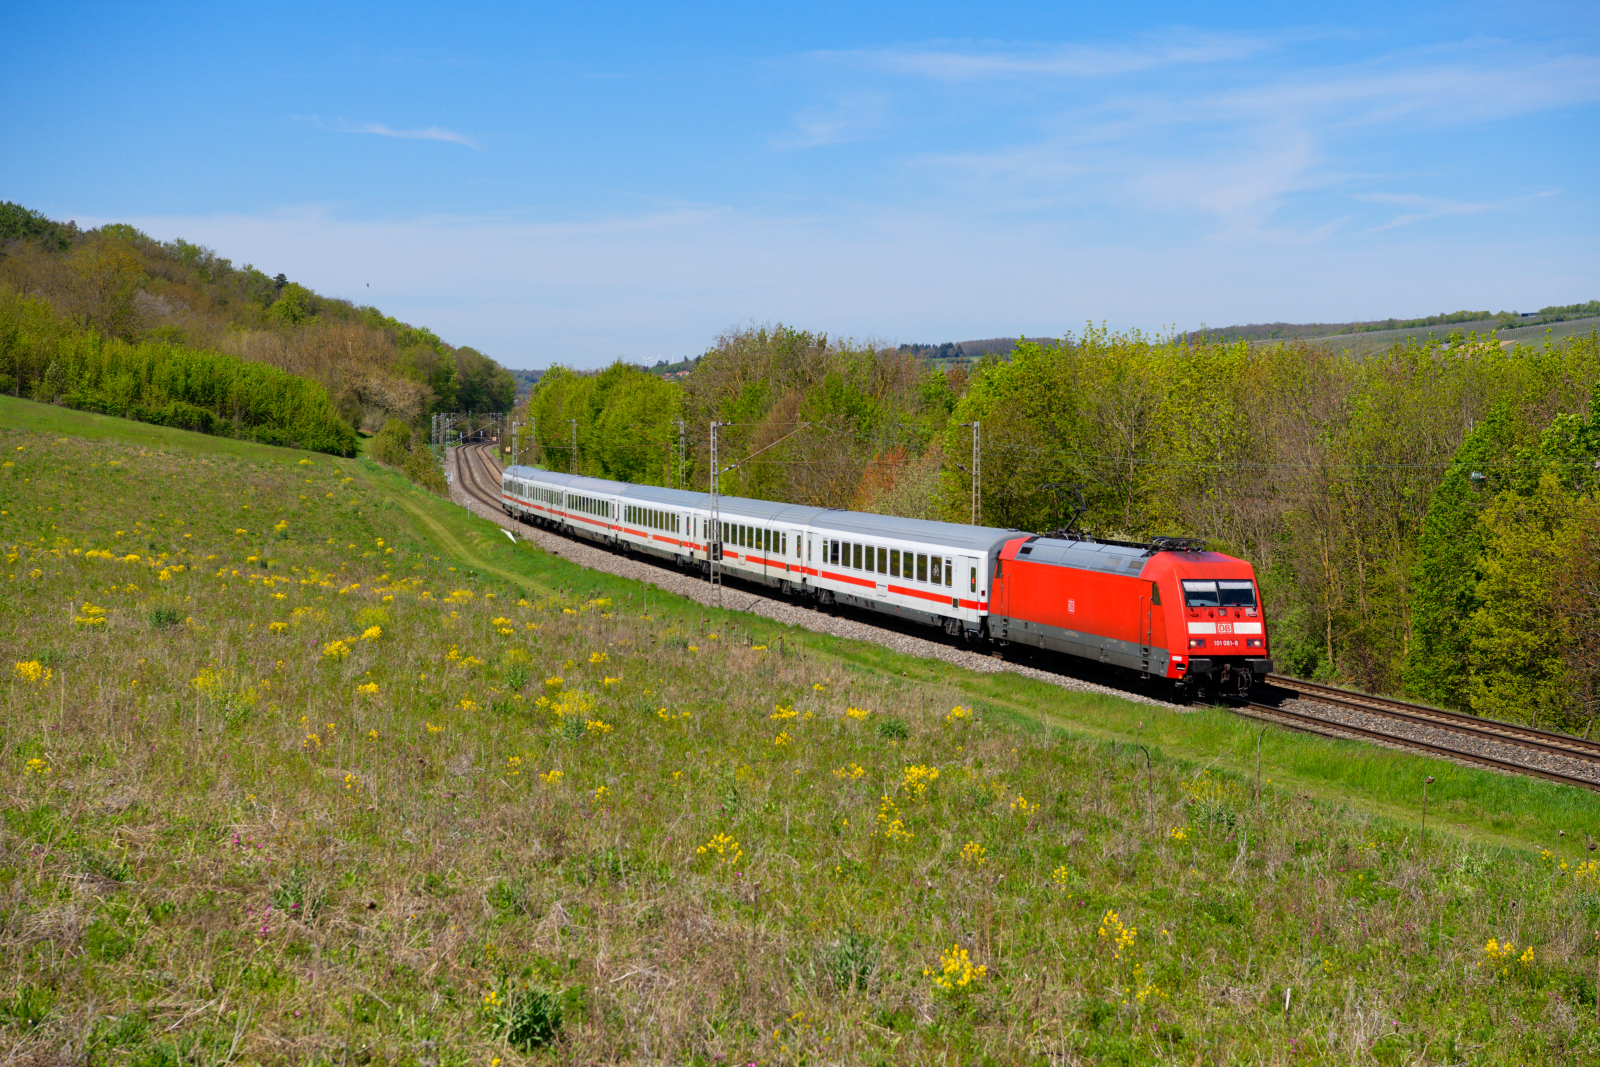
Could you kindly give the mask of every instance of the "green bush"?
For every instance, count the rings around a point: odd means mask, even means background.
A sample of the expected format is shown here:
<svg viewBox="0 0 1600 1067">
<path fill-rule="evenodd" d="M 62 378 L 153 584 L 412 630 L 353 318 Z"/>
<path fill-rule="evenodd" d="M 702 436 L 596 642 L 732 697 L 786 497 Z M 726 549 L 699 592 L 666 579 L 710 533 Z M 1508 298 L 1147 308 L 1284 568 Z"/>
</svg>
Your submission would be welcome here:
<svg viewBox="0 0 1600 1067">
<path fill-rule="evenodd" d="M 409 454 L 404 464 L 403 471 L 406 476 L 413 484 L 442 496 L 447 495 L 448 487 L 441 469 L 430 449 L 418 448 Z"/>
<path fill-rule="evenodd" d="M 410 428 L 400 420 L 390 419 L 373 439 L 368 449 L 369 455 L 378 462 L 388 466 L 403 469 L 411 452 L 412 434 Z"/>
<path fill-rule="evenodd" d="M 346 456 L 355 454 L 356 434 L 339 416 L 326 390 L 314 381 L 225 354 L 153 340 L 135 344 L 105 337 L 59 316 L 47 302 L 0 289 L 0 386 L 44 402 L 167 426 Z"/>
</svg>

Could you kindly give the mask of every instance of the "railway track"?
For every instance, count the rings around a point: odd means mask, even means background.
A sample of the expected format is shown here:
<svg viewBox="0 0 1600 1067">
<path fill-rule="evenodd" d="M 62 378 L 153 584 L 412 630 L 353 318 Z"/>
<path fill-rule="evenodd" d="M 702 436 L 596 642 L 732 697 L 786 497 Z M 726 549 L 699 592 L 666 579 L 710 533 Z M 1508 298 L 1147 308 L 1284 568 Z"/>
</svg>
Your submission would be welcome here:
<svg viewBox="0 0 1600 1067">
<path fill-rule="evenodd" d="M 1454 746 L 1441 745 L 1389 731 L 1379 730 L 1347 722 L 1338 721 L 1278 705 L 1250 702 L 1245 713 L 1257 718 L 1287 720 L 1297 728 L 1329 736 L 1354 735 L 1390 745 L 1427 753 L 1457 762 L 1462 762 L 1514 774 L 1536 777 L 1600 793 L 1600 780 L 1547 768 L 1500 758 Z"/>
<path fill-rule="evenodd" d="M 500 467 L 487 457 L 492 445 L 473 445 L 457 446 L 458 460 L 456 466 L 461 475 L 463 491 L 487 507 L 497 510 L 502 509 Z"/>
<path fill-rule="evenodd" d="M 1266 680 L 1271 685 L 1293 691 L 1305 699 L 1331 704 L 1403 721 L 1442 727 L 1500 742 L 1517 744 L 1571 758 L 1600 763 L 1600 742 L 1530 727 L 1339 688 L 1280 675 L 1269 675 Z"/>
<path fill-rule="evenodd" d="M 1266 680 L 1281 692 L 1277 703 L 1252 702 L 1235 710 L 1249 717 L 1268 719 L 1295 729 L 1331 737 L 1358 737 L 1471 765 L 1538 778 L 1600 792 L 1600 743 L 1570 736 L 1356 692 L 1274 674 Z M 488 445 L 459 446 L 456 465 L 461 490 L 491 513 L 501 511 L 500 468 Z M 1369 719 L 1364 723 L 1317 713 L 1318 706 L 1333 712 L 1353 712 Z M 1546 765 L 1509 758 L 1518 751 Z M 1420 731 L 1433 732 L 1434 741 L 1411 735 Z M 1500 746 L 1497 754 L 1482 750 L 1489 745 Z M 1547 765 L 1566 762 L 1566 768 Z M 1300 706 L 1284 706 L 1287 699 Z"/>
</svg>

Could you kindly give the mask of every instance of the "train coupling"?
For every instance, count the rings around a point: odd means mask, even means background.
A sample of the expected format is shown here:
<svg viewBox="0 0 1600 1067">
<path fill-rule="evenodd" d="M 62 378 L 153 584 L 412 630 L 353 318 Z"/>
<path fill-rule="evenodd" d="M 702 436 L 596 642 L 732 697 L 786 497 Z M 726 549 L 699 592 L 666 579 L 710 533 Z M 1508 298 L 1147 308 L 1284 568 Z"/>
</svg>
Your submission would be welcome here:
<svg viewBox="0 0 1600 1067">
<path fill-rule="evenodd" d="M 1209 688 L 1220 694 L 1236 693 L 1239 697 L 1247 697 L 1258 675 L 1269 673 L 1272 665 L 1270 660 L 1214 660 L 1210 658 L 1195 658 L 1190 661 L 1183 680 L 1199 692 Z"/>
</svg>

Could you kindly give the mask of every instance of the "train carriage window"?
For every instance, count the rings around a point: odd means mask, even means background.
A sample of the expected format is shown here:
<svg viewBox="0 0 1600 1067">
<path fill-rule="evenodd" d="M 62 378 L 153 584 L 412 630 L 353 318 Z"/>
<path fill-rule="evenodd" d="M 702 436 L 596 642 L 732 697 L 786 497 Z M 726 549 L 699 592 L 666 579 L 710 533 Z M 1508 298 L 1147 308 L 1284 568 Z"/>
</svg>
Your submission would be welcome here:
<svg viewBox="0 0 1600 1067">
<path fill-rule="evenodd" d="M 1255 608 L 1257 604 L 1253 583 L 1249 581 L 1231 581 L 1223 580 L 1218 582 L 1220 607 L 1240 607 Z"/>
<path fill-rule="evenodd" d="M 770 552 L 772 548 L 772 532 L 769 528 L 760 532 L 761 547 L 764 552 Z"/>
<path fill-rule="evenodd" d="M 938 585 L 942 584 L 941 558 L 937 556 L 933 556 L 931 560 L 931 584 Z"/>
<path fill-rule="evenodd" d="M 1185 580 L 1181 582 L 1184 590 L 1186 605 L 1190 607 L 1215 607 L 1219 606 L 1217 582 L 1213 581 Z"/>
<path fill-rule="evenodd" d="M 947 558 L 944 561 L 944 572 L 945 576 L 944 585 L 948 588 L 952 586 L 953 582 L 953 568 L 951 560 Z"/>
<path fill-rule="evenodd" d="M 832 565 L 837 565 L 839 561 L 839 542 L 831 539 L 828 543 L 828 562 Z"/>
<path fill-rule="evenodd" d="M 889 573 L 891 577 L 900 577 L 900 562 L 901 554 L 899 549 L 889 549 Z"/>
<path fill-rule="evenodd" d="M 888 550 L 880 545 L 876 553 L 877 557 L 876 561 L 877 565 L 876 569 L 878 574 L 886 574 L 888 563 Z"/>
<path fill-rule="evenodd" d="M 917 555 L 917 567 L 916 580 L 920 582 L 926 582 L 928 577 L 928 555 L 919 553 Z"/>
<path fill-rule="evenodd" d="M 853 569 L 862 569 L 862 550 L 863 546 L 856 543 L 853 547 Z"/>
</svg>

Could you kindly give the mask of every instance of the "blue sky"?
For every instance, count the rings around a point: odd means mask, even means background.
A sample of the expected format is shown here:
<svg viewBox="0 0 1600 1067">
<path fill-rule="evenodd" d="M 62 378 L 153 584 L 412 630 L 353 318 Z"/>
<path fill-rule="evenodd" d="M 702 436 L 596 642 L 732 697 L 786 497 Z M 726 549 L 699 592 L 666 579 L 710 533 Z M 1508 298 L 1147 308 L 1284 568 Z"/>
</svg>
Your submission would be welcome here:
<svg viewBox="0 0 1600 1067">
<path fill-rule="evenodd" d="M 1090 320 L 1122 329 L 1411 316 L 1466 307 L 1521 310 L 1600 297 L 1600 35 L 1589 4 L 1341 5 L 1032 4 L 988 5 L 405 5 L 64 5 L 11 6 L 3 48 L 0 196 L 81 224 L 128 220 L 160 239 L 182 236 L 328 293 L 370 304 L 518 367 L 674 358 L 700 351 L 728 327 L 778 321 L 861 340 L 931 342 L 1003 335 L 1059 335 Z"/>
</svg>

